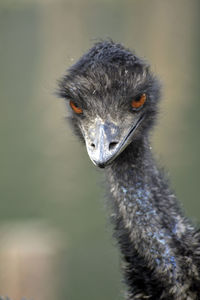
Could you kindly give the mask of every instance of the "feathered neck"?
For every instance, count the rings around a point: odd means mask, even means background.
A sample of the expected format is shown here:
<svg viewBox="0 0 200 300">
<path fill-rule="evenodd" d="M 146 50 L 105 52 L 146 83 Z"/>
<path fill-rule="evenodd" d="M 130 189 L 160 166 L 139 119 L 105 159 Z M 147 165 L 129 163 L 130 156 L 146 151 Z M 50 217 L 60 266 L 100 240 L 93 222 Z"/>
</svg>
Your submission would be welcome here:
<svg viewBox="0 0 200 300">
<path fill-rule="evenodd" d="M 183 259 L 186 245 L 182 241 L 187 236 L 192 235 L 193 228 L 188 221 L 184 218 L 174 195 L 169 188 L 166 180 L 164 176 L 157 167 L 152 156 L 148 138 L 131 143 L 127 148 L 115 161 L 107 170 L 108 180 L 110 184 L 110 191 L 114 208 L 113 221 L 115 229 L 115 235 L 119 244 L 126 263 L 125 272 L 125 280 L 129 287 L 130 299 L 139 299 L 132 296 L 151 297 L 147 299 L 186 299 L 184 295 L 190 295 L 190 282 L 186 281 L 188 269 Z M 196 270 L 197 275 L 197 266 L 193 265 Z M 185 272 L 183 275 L 183 268 Z"/>
</svg>

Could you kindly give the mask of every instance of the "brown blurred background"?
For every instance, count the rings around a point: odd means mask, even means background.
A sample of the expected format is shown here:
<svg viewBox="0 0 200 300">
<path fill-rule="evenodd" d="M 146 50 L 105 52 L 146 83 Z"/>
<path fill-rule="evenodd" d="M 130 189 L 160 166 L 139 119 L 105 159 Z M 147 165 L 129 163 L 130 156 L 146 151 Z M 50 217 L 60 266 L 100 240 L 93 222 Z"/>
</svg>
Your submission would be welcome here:
<svg viewBox="0 0 200 300">
<path fill-rule="evenodd" d="M 200 219 L 199 184 L 199 175 L 200 165 L 199 118 L 200 102 L 199 97 L 200 53 L 200 2 L 195 0 L 52 0 L 0 0 L 0 7 L 0 144 L 0 295 L 7 295 L 16 300 L 20 300 L 22 296 L 36 300 L 45 300 L 122 299 L 123 287 L 120 283 L 119 271 L 120 267 L 118 252 L 115 248 L 106 216 L 105 195 L 102 188 L 103 172 L 95 168 L 89 160 L 83 146 L 79 144 L 65 121 L 66 111 L 65 104 L 53 95 L 56 88 L 56 81 L 72 63 L 98 39 L 110 37 L 132 49 L 141 56 L 149 60 L 153 69 L 160 77 L 163 83 L 163 101 L 161 105 L 159 122 L 153 136 L 153 148 L 159 159 L 170 173 L 172 184 L 188 215 L 198 223 Z"/>
</svg>

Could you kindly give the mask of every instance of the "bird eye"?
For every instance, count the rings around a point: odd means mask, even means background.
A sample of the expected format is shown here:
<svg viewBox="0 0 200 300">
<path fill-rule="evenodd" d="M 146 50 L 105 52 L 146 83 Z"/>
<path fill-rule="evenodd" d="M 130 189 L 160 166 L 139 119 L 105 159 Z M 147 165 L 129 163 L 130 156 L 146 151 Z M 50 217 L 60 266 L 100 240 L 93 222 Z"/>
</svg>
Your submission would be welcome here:
<svg viewBox="0 0 200 300">
<path fill-rule="evenodd" d="M 132 108 L 136 109 L 136 110 L 143 106 L 146 101 L 147 96 L 146 95 L 145 93 L 142 94 L 134 98 L 134 100 L 132 100 L 131 104 Z"/>
<path fill-rule="evenodd" d="M 78 107 L 71 99 L 69 103 L 73 111 L 77 114 L 82 114 L 83 112 L 82 108 Z"/>
</svg>

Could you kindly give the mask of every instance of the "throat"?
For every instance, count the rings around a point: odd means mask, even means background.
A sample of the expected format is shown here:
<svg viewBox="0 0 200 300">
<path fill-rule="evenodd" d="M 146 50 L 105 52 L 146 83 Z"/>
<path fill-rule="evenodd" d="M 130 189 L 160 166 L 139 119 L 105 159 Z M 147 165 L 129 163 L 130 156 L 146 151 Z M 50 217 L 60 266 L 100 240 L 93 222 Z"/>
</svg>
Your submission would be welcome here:
<svg viewBox="0 0 200 300">
<path fill-rule="evenodd" d="M 110 179 L 114 179 L 113 184 L 117 183 L 126 187 L 130 189 L 137 186 L 142 183 L 148 184 L 150 178 L 153 170 L 154 165 L 154 161 L 153 161 L 149 144 L 147 140 L 140 140 L 130 144 L 119 156 L 108 169 L 108 175 Z"/>
<path fill-rule="evenodd" d="M 111 193 L 114 199 L 118 204 L 121 209 L 121 211 L 125 213 L 124 218 L 126 222 L 127 218 L 129 221 L 137 223 L 138 227 L 140 225 L 147 226 L 151 219 L 155 218 L 156 213 L 156 209 L 153 197 L 153 191 L 152 179 L 157 171 L 152 159 L 149 144 L 145 141 L 141 141 L 134 144 L 131 144 L 113 164 L 108 171 L 108 176 L 110 183 L 111 189 Z"/>
<path fill-rule="evenodd" d="M 132 231 L 137 229 L 141 232 L 147 230 L 149 235 L 150 226 L 154 221 L 158 214 L 155 201 L 154 200 L 154 187 L 152 183 L 152 179 L 157 171 L 157 170 L 153 164 L 148 142 L 143 141 L 139 143 L 130 145 L 122 155 L 113 164 L 108 171 L 108 178 L 110 182 L 111 192 L 114 202 L 118 207 L 120 215 L 121 214 L 124 221 L 124 226 Z"/>
</svg>

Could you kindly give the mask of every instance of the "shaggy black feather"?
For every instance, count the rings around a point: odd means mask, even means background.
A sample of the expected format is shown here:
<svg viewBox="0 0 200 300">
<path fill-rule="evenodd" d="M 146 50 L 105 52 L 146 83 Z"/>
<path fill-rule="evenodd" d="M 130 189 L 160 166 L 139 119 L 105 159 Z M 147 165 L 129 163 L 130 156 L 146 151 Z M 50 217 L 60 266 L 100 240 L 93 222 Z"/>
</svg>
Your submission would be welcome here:
<svg viewBox="0 0 200 300">
<path fill-rule="evenodd" d="M 77 114 L 71 111 L 70 120 L 76 134 L 86 143 L 87 148 L 96 145 L 91 143 L 91 132 L 99 122 L 104 125 L 109 126 L 111 131 L 117 126 L 122 137 L 127 131 L 126 143 L 122 150 L 117 153 L 112 162 L 105 170 L 110 192 L 110 201 L 113 212 L 111 217 L 114 229 L 114 234 L 119 246 L 123 263 L 123 269 L 124 281 L 127 286 L 127 299 L 132 300 L 141 299 L 162 300 L 195 300 L 200 299 L 200 234 L 189 220 L 185 217 L 175 196 L 171 190 L 163 172 L 156 164 L 152 155 L 149 143 L 149 131 L 155 123 L 160 95 L 160 85 L 158 80 L 151 71 L 148 64 L 134 53 L 122 46 L 111 41 L 104 41 L 94 45 L 79 61 L 68 70 L 66 75 L 59 82 L 59 95 L 82 109 L 82 114 Z M 131 101 L 140 97 L 141 93 L 146 95 L 146 101 L 138 111 L 132 109 Z M 134 124 L 139 124 L 131 136 L 129 133 Z M 116 146 L 119 141 L 115 141 L 111 147 Z"/>
</svg>

